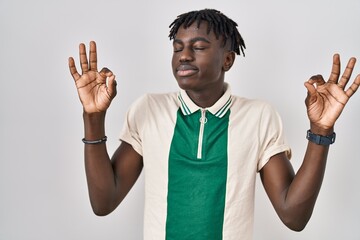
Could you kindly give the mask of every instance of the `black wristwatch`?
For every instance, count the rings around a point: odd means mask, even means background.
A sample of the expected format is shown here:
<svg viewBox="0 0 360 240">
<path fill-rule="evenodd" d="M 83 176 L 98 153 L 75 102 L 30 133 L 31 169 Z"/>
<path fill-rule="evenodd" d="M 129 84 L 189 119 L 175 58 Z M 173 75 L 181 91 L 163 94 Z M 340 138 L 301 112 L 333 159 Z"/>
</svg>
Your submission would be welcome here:
<svg viewBox="0 0 360 240">
<path fill-rule="evenodd" d="M 306 138 L 310 141 L 315 143 L 319 145 L 323 145 L 327 146 L 334 143 L 335 142 L 336 134 L 334 131 L 333 134 L 326 136 L 319 135 L 312 133 L 309 129 L 307 132 Z"/>
</svg>

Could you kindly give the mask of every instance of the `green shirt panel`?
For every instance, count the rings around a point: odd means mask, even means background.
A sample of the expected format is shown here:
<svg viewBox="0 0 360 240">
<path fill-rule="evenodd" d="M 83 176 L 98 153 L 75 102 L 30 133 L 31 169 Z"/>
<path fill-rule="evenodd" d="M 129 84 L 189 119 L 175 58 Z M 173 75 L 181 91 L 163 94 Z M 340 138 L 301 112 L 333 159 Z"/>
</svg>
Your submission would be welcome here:
<svg viewBox="0 0 360 240">
<path fill-rule="evenodd" d="M 201 111 L 200 110 L 185 117 L 180 109 L 177 114 L 177 119 L 169 155 L 169 169 L 167 206 L 166 237 L 167 240 L 175 240 L 179 239 L 184 240 L 221 240 L 224 216 L 227 173 L 227 154 L 228 126 L 230 111 L 221 118 L 217 117 L 206 111 L 206 122 L 204 126 L 202 150 L 202 158 L 198 160 L 197 155 L 199 140 Z"/>
</svg>

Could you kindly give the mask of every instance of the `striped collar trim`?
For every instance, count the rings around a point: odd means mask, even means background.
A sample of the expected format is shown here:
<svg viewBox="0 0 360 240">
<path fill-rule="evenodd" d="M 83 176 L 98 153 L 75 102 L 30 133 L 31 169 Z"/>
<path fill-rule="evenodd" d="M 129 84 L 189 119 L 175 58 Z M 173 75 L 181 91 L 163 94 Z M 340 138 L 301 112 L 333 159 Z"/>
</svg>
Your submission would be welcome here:
<svg viewBox="0 0 360 240">
<path fill-rule="evenodd" d="M 221 118 L 225 115 L 231 106 L 232 101 L 231 92 L 230 86 L 226 83 L 225 84 L 225 92 L 219 100 L 212 106 L 204 109 L 207 110 L 216 117 Z M 197 111 L 202 108 L 196 105 L 190 98 L 185 91 L 181 89 L 179 93 L 178 94 L 178 99 L 182 113 L 185 115 L 189 115 Z"/>
</svg>

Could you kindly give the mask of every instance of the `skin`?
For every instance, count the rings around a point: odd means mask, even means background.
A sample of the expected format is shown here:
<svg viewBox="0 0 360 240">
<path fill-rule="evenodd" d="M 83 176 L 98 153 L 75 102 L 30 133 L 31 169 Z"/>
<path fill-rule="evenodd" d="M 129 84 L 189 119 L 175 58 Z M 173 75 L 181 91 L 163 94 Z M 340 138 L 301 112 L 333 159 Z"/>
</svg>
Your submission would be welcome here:
<svg viewBox="0 0 360 240">
<path fill-rule="evenodd" d="M 201 24 L 199 28 L 192 26 L 186 29 L 180 28 L 173 43 L 174 49 L 172 61 L 173 73 L 180 87 L 185 89 L 191 99 L 200 107 L 210 107 L 220 98 L 224 91 L 224 75 L 231 67 L 235 59 L 235 53 L 230 51 L 227 43 L 224 47 L 221 38 L 217 39 L 213 33 L 207 34 L 205 30 L 208 24 Z M 263 185 L 277 213 L 286 226 L 293 230 L 298 231 L 303 230 L 311 216 L 323 179 L 329 147 L 309 142 L 304 157 L 303 162 L 296 175 L 285 153 L 280 153 L 270 158 L 269 162 L 261 169 L 260 174 Z M 143 158 L 127 143 L 123 141 L 110 159 L 105 144 L 90 145 L 85 143 L 85 165 L 90 199 L 94 213 L 98 215 L 106 215 L 113 211 L 121 202 L 139 177 L 143 167 Z M 84 44 L 80 44 L 79 49 L 82 74 L 78 74 L 73 57 L 69 59 L 69 68 L 75 82 L 80 100 L 83 106 L 83 114 L 85 139 L 90 140 L 102 139 L 105 135 L 105 118 L 106 112 L 116 94 L 116 83 L 114 74 L 107 68 L 97 71 L 97 52 L 95 42 L 90 42 L 90 51 L 88 60 Z M 311 130 L 314 134 L 325 135 L 332 134 L 335 123 L 349 99 L 356 91 L 360 84 L 360 75 L 357 75 L 353 83 L 345 90 L 351 76 L 356 61 L 355 57 L 350 59 L 340 78 L 340 56 L 335 53 L 329 81 L 325 81 L 321 75 L 312 76 L 305 84 L 308 92 L 305 102 Z"/>
<path fill-rule="evenodd" d="M 230 69 L 235 59 L 235 53 L 229 49 L 229 42 L 223 47 L 223 38 L 217 39 L 214 33 L 207 34 L 207 23 L 203 22 L 198 29 L 195 24 L 186 29 L 180 27 L 173 42 L 173 50 L 172 65 L 173 73 L 180 87 L 185 90 L 191 99 L 199 106 L 204 108 L 212 106 L 224 93 L 224 73 Z"/>
</svg>

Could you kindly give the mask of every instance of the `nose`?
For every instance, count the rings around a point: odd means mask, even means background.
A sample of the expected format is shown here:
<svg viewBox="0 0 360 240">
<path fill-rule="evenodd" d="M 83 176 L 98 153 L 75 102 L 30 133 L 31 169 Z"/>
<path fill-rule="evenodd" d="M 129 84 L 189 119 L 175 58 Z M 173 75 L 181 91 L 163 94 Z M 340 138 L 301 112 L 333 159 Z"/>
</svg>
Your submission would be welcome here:
<svg viewBox="0 0 360 240">
<path fill-rule="evenodd" d="M 187 48 L 184 48 L 181 52 L 180 58 L 180 62 L 188 62 L 193 61 L 194 58 L 192 50 Z"/>
</svg>

